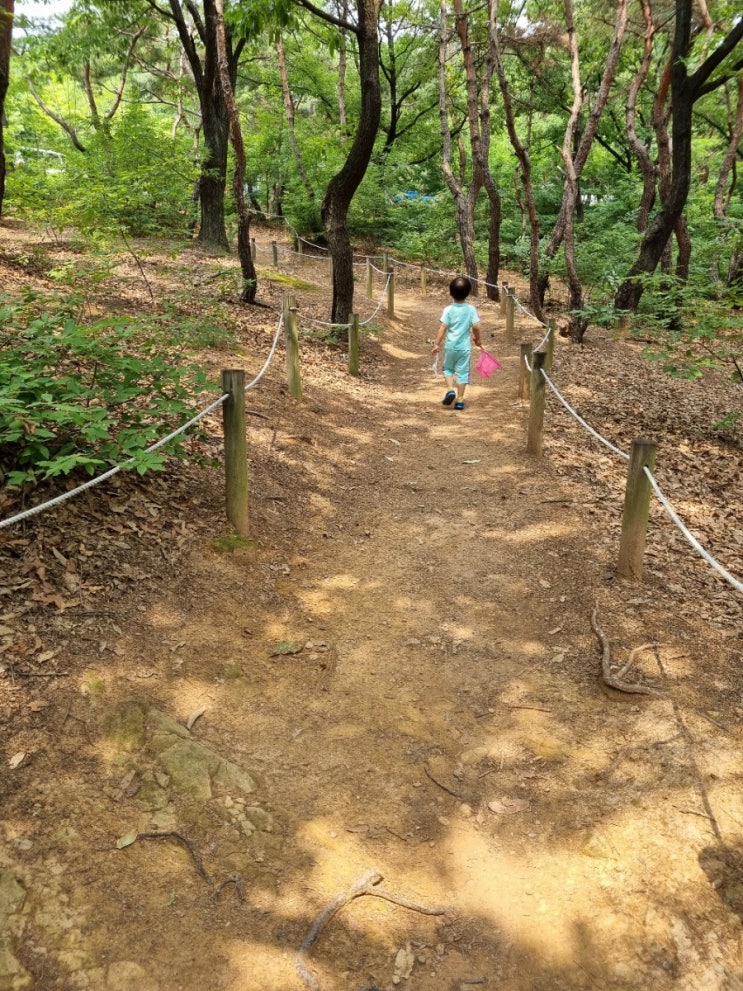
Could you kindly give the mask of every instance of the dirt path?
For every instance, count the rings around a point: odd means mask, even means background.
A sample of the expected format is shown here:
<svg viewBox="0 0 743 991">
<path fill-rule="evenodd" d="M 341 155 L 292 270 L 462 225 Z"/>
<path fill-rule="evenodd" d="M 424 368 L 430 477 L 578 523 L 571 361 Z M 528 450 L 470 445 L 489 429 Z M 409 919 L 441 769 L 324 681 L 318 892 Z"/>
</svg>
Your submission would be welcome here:
<svg viewBox="0 0 743 991">
<path fill-rule="evenodd" d="M 362 381 L 348 379 L 340 355 L 307 372 L 301 411 L 283 397 L 279 375 L 266 384 L 252 436 L 254 548 L 219 554 L 210 538 L 171 544 L 139 563 L 139 587 L 110 625 L 106 648 L 83 642 L 84 625 L 71 626 L 65 643 L 75 676 L 45 685 L 53 719 L 7 737 L 5 750 L 27 754 L 6 792 L 0 863 L 0 913 L 8 918 L 8 939 L 0 947 L 0 991 L 129 991 L 303 991 L 506 989 L 733 991 L 743 988 L 740 720 L 720 714 L 716 696 L 731 686 L 725 654 L 704 695 L 698 686 L 706 665 L 691 627 L 673 616 L 673 599 L 618 584 L 591 506 L 545 461 L 536 463 L 524 454 L 525 411 L 516 402 L 517 352 L 503 343 L 499 313 L 489 302 L 480 307 L 504 371 L 471 388 L 463 414 L 441 408 L 441 381 L 432 381 L 429 352 L 443 300 L 398 291 L 396 321 L 365 343 Z M 597 683 L 599 649 L 588 620 L 595 601 L 622 651 L 651 640 L 665 644 L 638 661 L 639 676 L 665 690 L 665 696 L 608 698 Z M 298 969 L 297 954 L 319 914 L 372 868 L 384 876 L 376 890 L 415 903 L 412 908 L 368 894 L 351 902 L 326 923 Z M 221 498 L 216 477 L 213 488 L 199 493 L 205 517 L 218 518 Z"/>
</svg>

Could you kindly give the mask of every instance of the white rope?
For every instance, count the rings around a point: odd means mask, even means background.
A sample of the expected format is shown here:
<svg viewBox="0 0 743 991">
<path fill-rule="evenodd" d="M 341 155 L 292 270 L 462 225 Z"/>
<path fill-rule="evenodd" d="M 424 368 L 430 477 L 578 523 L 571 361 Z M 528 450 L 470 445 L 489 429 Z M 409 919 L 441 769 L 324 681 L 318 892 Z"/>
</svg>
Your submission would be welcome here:
<svg viewBox="0 0 743 991">
<path fill-rule="evenodd" d="M 743 583 L 737 579 L 713 558 L 690 532 L 666 498 L 662 492 L 657 482 L 646 465 L 644 470 L 656 495 L 668 514 L 687 540 L 701 556 L 709 564 L 734 588 L 739 592 L 743 592 Z M 609 449 L 627 461 L 631 460 L 628 455 L 615 446 L 590 426 L 569 404 L 560 393 L 544 370 L 540 369 L 541 373 L 555 395 L 561 403 L 570 413 L 592 436 Z"/>
<path fill-rule="evenodd" d="M 691 533 L 681 520 L 662 492 L 657 482 L 648 467 L 644 465 L 644 471 L 649 480 L 656 495 L 671 519 L 676 525 L 690 544 L 701 556 L 708 563 L 734 588 L 739 592 L 743 592 L 743 582 L 739 581 L 712 557 Z"/>
<path fill-rule="evenodd" d="M 629 455 L 622 451 L 601 435 L 582 418 L 563 397 L 544 370 L 540 369 L 542 375 L 549 386 L 558 399 L 573 417 L 593 436 L 602 444 L 625 460 L 629 462 Z"/>
<path fill-rule="evenodd" d="M 0 521 L 0 529 L 7 527 L 26 518 L 33 516 L 47 509 L 62 503 L 75 496 L 105 481 L 136 462 L 136 457 L 132 457 L 121 464 L 77 487 L 50 500 L 7 519 Z M 156 450 L 186 430 L 225 402 L 229 394 L 224 394 L 179 428 L 146 449 L 142 453 L 147 454 Z"/>
<path fill-rule="evenodd" d="M 75 496 L 98 485 L 124 470 L 136 462 L 137 457 L 133 457 L 63 494 L 4 520 L 0 521 L 0 530 L 37 514 L 50 508 L 65 502 Z M 230 396 L 225 393 L 179 427 L 144 450 L 142 454 L 150 454 L 169 443 L 223 404 Z M 278 324 L 276 333 L 267 359 L 259 373 L 245 388 L 246 392 L 257 384 L 267 369 L 275 351 L 283 321 L 283 315 Z"/>
</svg>

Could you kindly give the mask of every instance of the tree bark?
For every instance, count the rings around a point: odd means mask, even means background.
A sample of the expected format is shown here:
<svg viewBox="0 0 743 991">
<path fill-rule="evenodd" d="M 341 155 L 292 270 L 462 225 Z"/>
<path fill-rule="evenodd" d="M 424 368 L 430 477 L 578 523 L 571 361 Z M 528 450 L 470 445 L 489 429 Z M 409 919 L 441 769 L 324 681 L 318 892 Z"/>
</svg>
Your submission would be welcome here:
<svg viewBox="0 0 743 991">
<path fill-rule="evenodd" d="M 528 215 L 530 234 L 530 301 L 532 310 L 537 319 L 544 321 L 539 288 L 539 264 L 540 220 L 535 205 L 530 156 L 526 146 L 519 138 L 516 127 L 511 94 L 500 50 L 497 21 L 493 21 L 494 67 L 499 82 L 509 139 L 519 162 L 519 170 L 526 214 Z M 516 196 L 523 214 L 524 209 L 521 205 L 521 192 L 516 179 Z"/>
<path fill-rule="evenodd" d="M 230 132 L 235 160 L 235 166 L 233 176 L 233 191 L 238 217 L 237 250 L 241 269 L 243 286 L 240 298 L 242 302 L 253 304 L 257 290 L 257 281 L 250 243 L 250 218 L 245 196 L 245 153 L 239 117 L 231 82 L 227 46 L 227 37 L 225 28 L 223 0 L 215 0 L 216 28 L 216 36 L 220 82 L 230 125 Z"/>
<path fill-rule="evenodd" d="M 573 160 L 573 164 L 576 180 L 579 181 L 597 132 L 599 122 L 604 110 L 615 75 L 623 39 L 626 28 L 628 0 L 616 0 L 614 30 L 611 44 L 597 94 L 591 109 Z M 564 197 L 557 220 L 545 252 L 546 268 L 540 276 L 540 298 L 543 302 L 549 280 L 549 265 L 559 249 L 564 235 L 567 212 L 566 194 L 568 190 L 564 189 Z"/>
<path fill-rule="evenodd" d="M 583 305 L 582 288 L 576 262 L 574 233 L 576 208 L 579 192 L 576 160 L 575 141 L 579 118 L 583 103 L 583 94 L 581 81 L 577 37 L 574 20 L 572 0 L 564 0 L 571 67 L 573 100 L 561 152 L 565 169 L 565 179 L 562 205 L 564 233 L 563 238 L 566 269 L 569 294 L 568 307 L 570 313 L 568 329 L 569 336 L 578 342 L 582 341 L 587 325 L 586 319 L 576 313 Z"/>
<path fill-rule="evenodd" d="M 6 173 L 6 161 L 4 149 L 4 134 L 3 129 L 5 100 L 9 83 L 12 29 L 14 14 L 14 0 L 0 0 L 0 215 L 1 217 L 5 193 Z"/>
<path fill-rule="evenodd" d="M 169 0 L 170 11 L 191 70 L 199 101 L 206 152 L 199 181 L 200 223 L 197 241 L 209 250 L 228 250 L 228 244 L 225 226 L 224 203 L 226 180 L 229 131 L 229 121 L 217 63 L 217 36 L 215 0 L 202 0 L 203 17 L 195 0 L 184 0 L 203 47 L 203 61 L 198 51 L 180 0 Z M 230 81 L 234 92 L 236 80 L 236 69 L 240 46 L 233 52 L 230 36 L 227 32 L 226 39 Z M 148 0 L 155 10 L 163 11 L 154 0 Z"/>
<path fill-rule="evenodd" d="M 455 175 L 452 163 L 452 134 L 450 125 L 446 81 L 446 66 L 449 38 L 446 0 L 440 0 L 439 78 L 439 107 L 442 138 L 442 170 L 445 180 L 454 200 L 457 229 L 464 260 L 465 272 L 473 281 L 473 288 L 476 295 L 478 274 L 474 248 L 474 206 L 479 193 L 478 176 L 474 175 L 468 191 L 465 190 L 466 171 L 466 158 L 461 141 L 458 142 L 459 162 L 459 177 Z"/>
<path fill-rule="evenodd" d="M 352 317 L 354 288 L 352 248 L 348 230 L 348 212 L 354 195 L 364 177 L 372 155 L 381 117 L 381 91 L 379 75 L 378 18 L 379 0 L 356 0 L 356 24 L 347 23 L 318 8 L 309 0 L 301 0 L 303 6 L 316 15 L 340 28 L 352 31 L 357 36 L 361 101 L 360 115 L 355 135 L 342 169 L 330 180 L 323 199 L 321 212 L 333 265 L 333 292 L 331 318 L 333 323 L 347 325 Z"/>
<path fill-rule="evenodd" d="M 657 176 L 657 171 L 651 160 L 647 146 L 638 136 L 636 126 L 636 108 L 638 94 L 647 77 L 651 63 L 655 28 L 649 0 L 641 0 L 645 29 L 643 58 L 639 69 L 632 81 L 628 93 L 626 111 L 626 129 L 630 146 L 639 165 L 643 181 L 643 190 L 637 216 L 637 230 L 643 234 L 647 228 L 650 213 L 655 199 Z"/>
<path fill-rule="evenodd" d="M 691 75 L 687 69 L 691 46 L 692 0 L 675 0 L 676 19 L 673 45 L 671 79 L 672 125 L 672 180 L 668 197 L 648 228 L 639 249 L 637 258 L 615 296 L 615 308 L 620 311 L 636 311 L 643 292 L 642 277 L 655 271 L 673 231 L 681 216 L 687 200 L 691 181 L 692 115 L 694 103 L 702 94 L 725 82 L 724 77 L 706 87 L 711 74 L 735 48 L 743 36 L 743 18 L 739 18 L 723 40 Z"/>
</svg>

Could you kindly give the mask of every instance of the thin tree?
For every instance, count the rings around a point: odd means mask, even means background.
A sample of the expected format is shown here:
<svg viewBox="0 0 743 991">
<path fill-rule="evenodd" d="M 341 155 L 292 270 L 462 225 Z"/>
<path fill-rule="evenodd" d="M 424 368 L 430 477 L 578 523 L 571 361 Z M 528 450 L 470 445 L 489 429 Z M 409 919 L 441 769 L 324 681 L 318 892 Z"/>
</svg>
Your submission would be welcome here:
<svg viewBox="0 0 743 991">
<path fill-rule="evenodd" d="M 465 272 L 473 281 L 476 288 L 478 277 L 477 263 L 474 248 L 475 233 L 474 220 L 474 208 L 481 186 L 480 175 L 476 171 L 467 186 L 467 159 L 461 139 L 457 140 L 458 175 L 453 168 L 453 138 L 450 120 L 450 104 L 447 83 L 447 67 L 450 43 L 447 2 L 440 0 L 438 77 L 439 81 L 439 109 L 442 140 L 442 170 L 446 184 L 454 199 L 456 224 L 464 261 Z"/>
<path fill-rule="evenodd" d="M 470 144 L 475 178 L 472 185 L 477 189 L 484 188 L 488 198 L 489 213 L 488 262 L 486 275 L 487 295 L 496 300 L 500 295 L 497 284 L 500 265 L 500 233 L 502 210 L 500 193 L 489 165 L 491 131 L 490 108 L 490 92 L 495 65 L 494 44 L 494 26 L 497 14 L 497 0 L 488 0 L 488 27 L 484 58 L 479 82 L 469 27 L 468 16 L 464 9 L 462 0 L 453 0 L 454 4 L 456 28 L 461 47 L 465 70 L 467 101 L 467 117 L 469 126 Z"/>
<path fill-rule="evenodd" d="M 597 92 L 576 147 L 571 152 L 572 160 L 563 186 L 563 198 L 558 216 L 545 252 L 545 269 L 540 278 L 540 296 L 543 301 L 549 281 L 549 265 L 563 241 L 569 214 L 572 222 L 577 200 L 573 187 L 580 179 L 598 130 L 599 123 L 608 99 L 615 75 L 627 22 L 627 10 L 628 0 L 616 0 L 614 28 L 611 42 Z M 575 27 L 572 15 L 572 3 L 565 2 L 566 19 Z M 575 70 L 571 57 L 571 72 Z M 569 116 L 567 128 L 572 126 Z"/>
<path fill-rule="evenodd" d="M 222 93 L 229 118 L 231 139 L 235 161 L 233 176 L 233 193 L 238 216 L 237 251 L 241 269 L 243 286 L 240 298 L 242 302 L 253 304 L 257 290 L 257 278 L 252 256 L 250 240 L 250 217 L 245 195 L 245 152 L 239 117 L 231 81 L 223 0 L 215 0 L 217 53 Z"/>
<path fill-rule="evenodd" d="M 527 144 L 521 141 L 517 131 L 512 97 L 502 58 L 497 17 L 492 22 L 494 65 L 499 84 L 509 139 L 519 163 L 516 193 L 520 202 L 523 194 L 524 207 L 529 220 L 530 238 L 530 302 L 533 313 L 540 320 L 544 320 L 539 289 L 539 266 L 540 220 L 536 207 L 533 187 L 531 162 Z"/>
<path fill-rule="evenodd" d="M 287 121 L 289 141 L 292 152 L 305 193 L 310 203 L 315 201 L 315 192 L 309 180 L 296 134 L 295 123 L 295 106 L 289 84 L 284 47 L 282 42 L 279 38 L 276 44 L 284 105 Z"/>
<path fill-rule="evenodd" d="M 4 135 L 3 128 L 5 100 L 9 84 L 12 29 L 14 14 L 14 0 L 0 0 L 0 215 L 1 217 L 5 192 L 6 170 L 6 160 L 4 150 Z"/>
</svg>

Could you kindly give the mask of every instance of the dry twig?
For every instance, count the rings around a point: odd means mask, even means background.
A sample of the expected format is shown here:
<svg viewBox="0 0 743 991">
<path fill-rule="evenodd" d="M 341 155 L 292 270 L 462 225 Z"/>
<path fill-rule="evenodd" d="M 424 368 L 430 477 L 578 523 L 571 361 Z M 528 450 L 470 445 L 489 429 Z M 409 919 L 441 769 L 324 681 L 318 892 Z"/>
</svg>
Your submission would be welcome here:
<svg viewBox="0 0 743 991">
<path fill-rule="evenodd" d="M 429 908 L 390 893 L 378 890 L 377 886 L 384 880 L 383 876 L 378 870 L 374 869 L 363 875 L 351 885 L 347 891 L 335 897 L 320 914 L 312 925 L 297 954 L 295 964 L 298 973 L 310 991 L 320 991 L 319 981 L 309 970 L 306 963 L 306 957 L 331 919 L 344 907 L 353 900 L 364 895 L 370 895 L 382 898 L 407 909 L 428 915 L 445 915 L 447 910 L 440 908 Z"/>
<path fill-rule="evenodd" d="M 428 778 L 441 789 L 453 797 L 461 801 L 462 796 L 457 793 L 435 778 L 429 769 L 427 765 L 424 764 L 424 770 Z"/>
</svg>

